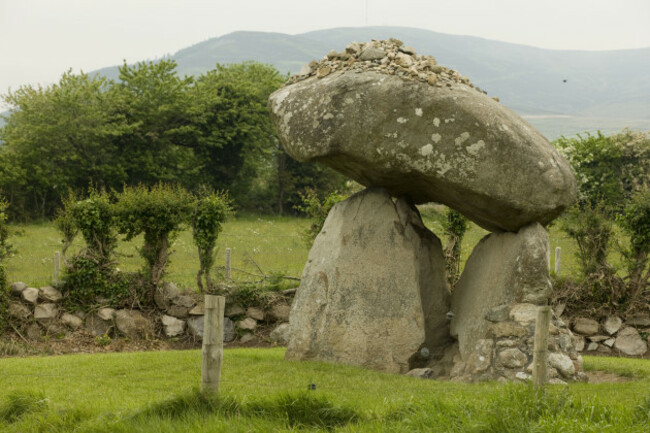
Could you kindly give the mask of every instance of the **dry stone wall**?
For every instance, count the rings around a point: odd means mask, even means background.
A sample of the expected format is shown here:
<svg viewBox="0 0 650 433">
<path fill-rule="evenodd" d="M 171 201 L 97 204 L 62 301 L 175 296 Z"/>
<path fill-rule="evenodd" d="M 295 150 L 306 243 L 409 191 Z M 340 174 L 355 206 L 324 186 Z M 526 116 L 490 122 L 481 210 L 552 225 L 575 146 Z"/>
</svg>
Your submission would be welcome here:
<svg viewBox="0 0 650 433">
<path fill-rule="evenodd" d="M 48 286 L 37 288 L 29 287 L 20 281 L 10 285 L 11 298 L 9 302 L 8 315 L 14 329 L 24 338 L 35 341 L 40 341 L 49 336 L 58 336 L 62 337 L 71 333 L 85 333 L 95 337 L 127 337 L 131 339 L 171 338 L 190 337 L 201 341 L 203 333 L 204 308 L 201 296 L 194 293 L 183 293 L 172 283 L 165 283 L 155 294 L 156 309 L 147 311 L 102 307 L 101 299 L 89 314 L 81 311 L 70 312 L 65 310 L 62 294 L 54 287 Z M 258 327 L 278 326 L 288 321 L 289 304 L 285 302 L 277 302 L 267 312 L 260 308 L 250 307 L 246 310 L 237 304 L 227 300 L 227 309 L 224 321 L 224 342 L 251 340 Z M 286 344 L 286 335 L 279 335 L 276 342 Z"/>
<path fill-rule="evenodd" d="M 643 357 L 649 353 L 650 339 L 650 315 L 632 315 L 624 321 L 620 316 L 612 315 L 598 320 L 591 318 L 583 317 L 565 318 L 564 320 L 571 323 L 574 334 L 574 343 L 578 350 L 584 353 L 600 355 L 605 354 L 621 355 L 633 357 Z"/>
</svg>

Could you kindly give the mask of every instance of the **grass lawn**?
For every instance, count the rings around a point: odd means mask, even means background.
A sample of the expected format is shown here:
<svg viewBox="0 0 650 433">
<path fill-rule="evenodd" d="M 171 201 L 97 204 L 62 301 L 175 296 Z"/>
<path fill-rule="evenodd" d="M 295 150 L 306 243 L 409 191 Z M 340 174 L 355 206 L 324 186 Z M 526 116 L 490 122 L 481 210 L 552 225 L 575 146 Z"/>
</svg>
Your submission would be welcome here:
<svg viewBox="0 0 650 433">
<path fill-rule="evenodd" d="M 299 278 L 308 255 L 309 248 L 302 235 L 310 223 L 306 218 L 259 216 L 244 216 L 231 219 L 226 223 L 218 241 L 217 265 L 223 265 L 226 247 L 232 249 L 232 267 L 251 273 L 260 274 L 255 262 L 266 273 L 280 273 Z M 17 250 L 16 255 L 7 260 L 8 281 L 21 281 L 36 287 L 50 284 L 53 271 L 53 255 L 60 247 L 60 235 L 51 223 L 13 225 L 10 240 Z M 173 245 L 173 252 L 166 279 L 184 288 L 196 288 L 196 273 L 198 269 L 198 257 L 190 231 L 186 230 L 179 234 Z M 575 255 L 576 247 L 575 242 L 553 225 L 550 229 L 551 259 L 551 269 L 554 269 L 554 250 L 558 245 L 562 248 L 562 275 L 576 275 L 579 269 Z M 128 271 L 136 271 L 142 267 L 143 261 L 138 254 L 137 248 L 141 245 L 143 239 L 137 238 L 130 242 L 119 241 L 118 252 L 119 268 Z M 462 258 L 464 262 L 478 241 L 488 233 L 472 223 L 463 241 Z M 424 213 L 424 222 L 445 242 L 445 237 L 440 221 Z M 83 242 L 79 235 L 68 253 L 72 254 L 83 246 Z M 252 278 L 245 273 L 233 271 L 233 279 L 238 280 Z M 616 265 L 621 259 L 614 252 L 610 260 Z"/>
<path fill-rule="evenodd" d="M 144 352 L 0 359 L 0 432 L 268 432 L 291 431 L 386 432 L 647 432 L 650 426 L 650 360 L 585 357 L 585 367 L 633 376 L 635 380 L 626 383 L 578 384 L 550 387 L 545 392 L 537 393 L 527 385 L 489 383 L 467 384 L 416 379 L 404 376 L 384 374 L 353 367 L 316 362 L 291 362 L 283 360 L 284 349 L 230 349 L 225 351 L 222 375 L 221 396 L 218 400 L 203 397 L 196 391 L 200 378 L 201 352 L 195 351 Z M 316 383 L 316 391 L 306 391 L 308 383 Z"/>
</svg>

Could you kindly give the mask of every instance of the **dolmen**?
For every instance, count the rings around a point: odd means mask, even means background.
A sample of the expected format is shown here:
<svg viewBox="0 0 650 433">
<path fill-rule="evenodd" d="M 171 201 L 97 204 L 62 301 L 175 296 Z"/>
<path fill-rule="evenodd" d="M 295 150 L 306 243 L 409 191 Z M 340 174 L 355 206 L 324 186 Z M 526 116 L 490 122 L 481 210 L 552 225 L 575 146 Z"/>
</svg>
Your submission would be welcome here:
<svg viewBox="0 0 650 433">
<path fill-rule="evenodd" d="M 362 184 L 367 188 L 333 207 L 313 245 L 290 313 L 290 336 L 286 359 L 312 359 L 353 364 L 388 372 L 405 373 L 416 368 L 427 368 L 430 375 L 458 380 L 529 380 L 532 370 L 533 338 L 537 308 L 548 303 L 551 290 L 549 240 L 544 226 L 561 214 L 576 198 L 576 181 L 569 165 L 537 130 L 457 72 L 439 65 L 433 57 L 420 55 L 397 40 L 351 43 L 341 52 L 332 51 L 319 62 L 313 61 L 269 98 L 270 115 L 285 151 L 296 160 L 321 162 Z M 448 288 L 441 242 L 424 224 L 415 205 L 429 202 L 444 203 L 492 233 L 481 240 L 472 253 L 453 292 Z M 574 348 L 572 334 L 559 318 L 553 317 L 550 330 L 548 376 L 557 381 L 582 379 L 582 361 Z"/>
</svg>

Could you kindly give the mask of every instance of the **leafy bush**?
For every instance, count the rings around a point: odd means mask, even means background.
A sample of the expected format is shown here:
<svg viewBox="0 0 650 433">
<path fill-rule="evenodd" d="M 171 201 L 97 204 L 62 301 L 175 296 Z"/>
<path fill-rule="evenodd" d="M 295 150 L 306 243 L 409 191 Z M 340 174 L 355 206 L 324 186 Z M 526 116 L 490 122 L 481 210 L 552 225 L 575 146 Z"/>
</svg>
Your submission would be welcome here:
<svg viewBox="0 0 650 433">
<path fill-rule="evenodd" d="M 117 237 L 114 224 L 114 212 L 110 201 L 110 197 L 107 193 L 91 190 L 87 199 L 76 201 L 72 206 L 70 210 L 73 223 L 80 231 L 86 244 L 86 253 L 95 259 L 101 265 L 110 262 L 117 244 Z"/>
<path fill-rule="evenodd" d="M 216 243 L 218 236 L 222 229 L 222 226 L 228 215 L 232 210 L 230 206 L 230 201 L 226 193 L 204 193 L 196 202 L 192 218 L 193 238 L 198 250 L 200 264 L 200 268 L 197 274 L 197 283 L 200 291 L 203 292 L 203 287 L 202 277 L 204 277 L 206 282 L 205 287 L 209 293 L 214 289 L 210 274 L 211 270 L 214 264 Z"/>
<path fill-rule="evenodd" d="M 619 211 L 623 209 L 627 200 L 636 191 L 650 185 L 650 137 L 647 133 L 626 129 L 617 134 L 605 136 L 599 132 L 595 135 L 589 134 L 575 138 L 567 138 L 563 137 L 553 142 L 558 149 L 569 162 L 575 172 L 578 183 L 578 204 L 590 203 L 592 207 L 605 202 L 610 210 Z"/>
<path fill-rule="evenodd" d="M 0 332 L 5 324 L 6 317 L 8 316 L 7 309 L 8 311 L 9 294 L 8 290 L 5 263 L 7 259 L 13 251 L 12 247 L 8 242 L 9 233 L 7 225 L 7 212 L 8 204 L 5 200 L 0 198 Z"/>
<path fill-rule="evenodd" d="M 86 243 L 86 248 L 66 263 L 66 271 L 63 277 L 63 291 L 67 296 L 67 301 L 75 305 L 87 305 L 95 300 L 97 296 L 105 297 L 115 304 L 122 300 L 128 292 L 128 283 L 123 276 L 118 274 L 115 267 L 114 254 L 117 243 L 113 206 L 107 193 L 91 190 L 87 199 L 74 201 L 74 195 L 69 195 L 65 202 L 64 209 L 60 212 L 57 226 L 64 236 L 64 244 L 71 243 L 76 229 L 80 231 Z"/>
<path fill-rule="evenodd" d="M 330 194 L 322 201 L 313 189 L 307 189 L 305 193 L 301 193 L 302 205 L 295 206 L 296 209 L 304 213 L 315 220 L 304 234 L 305 240 L 310 246 L 318 234 L 319 234 L 330 211 L 335 204 L 344 200 L 348 197 L 340 194 L 336 191 Z"/>
<path fill-rule="evenodd" d="M 194 206 L 194 196 L 182 187 L 167 185 L 160 183 L 152 187 L 147 187 L 142 185 L 135 187 L 125 187 L 122 193 L 118 193 L 115 208 L 119 232 L 126 235 L 126 240 L 130 240 L 142 233 L 144 234 L 144 244 L 140 250 L 140 254 L 146 261 L 145 273 L 150 282 L 156 287 L 160 284 L 169 261 L 170 249 L 170 244 L 177 232 L 190 222 Z"/>
<path fill-rule="evenodd" d="M 116 271 L 113 263 L 100 263 L 93 257 L 83 254 L 79 254 L 71 259 L 64 277 L 63 291 L 67 294 L 67 302 L 73 305 L 87 306 L 93 303 L 97 297 L 106 298 L 111 305 L 116 306 L 128 298 L 131 293 L 130 288 L 130 279 L 128 274 L 122 274 Z"/>
<path fill-rule="evenodd" d="M 77 195 L 71 190 L 69 190 L 68 195 L 62 199 L 62 208 L 58 210 L 56 219 L 55 219 L 54 223 L 56 227 L 62 235 L 62 255 L 64 262 L 66 259 L 65 253 L 76 237 L 79 231 L 72 214 L 72 209 L 78 200 Z"/>
<path fill-rule="evenodd" d="M 608 267 L 607 260 L 608 251 L 613 231 L 613 222 L 606 216 L 601 207 L 597 207 L 593 208 L 589 205 L 585 205 L 583 208 L 575 207 L 569 210 L 561 223 L 561 228 L 576 241 L 578 248 L 577 255 L 580 260 L 583 276 L 587 277 L 603 268 Z"/>
<path fill-rule="evenodd" d="M 620 225 L 630 238 L 630 245 L 629 249 L 623 251 L 626 262 L 628 273 L 628 284 L 630 288 L 630 296 L 635 299 L 648 285 L 650 277 L 650 262 L 649 258 L 650 250 L 650 189 L 646 189 L 635 194 L 625 208 L 624 213 L 619 216 L 618 220 Z"/>
<path fill-rule="evenodd" d="M 459 212 L 451 208 L 447 208 L 443 227 L 448 239 L 445 251 L 445 258 L 447 273 L 447 277 L 450 287 L 454 287 L 460 276 L 461 247 L 463 238 L 468 228 L 468 219 Z"/>
<path fill-rule="evenodd" d="M 605 137 L 600 133 L 571 139 L 561 138 L 555 142 L 560 152 L 567 158 L 575 172 L 578 182 L 578 201 L 562 221 L 561 228 L 575 240 L 579 248 L 578 254 L 582 269 L 582 282 L 587 285 L 589 295 L 595 302 L 608 304 L 617 309 L 633 307 L 643 297 L 648 286 L 648 214 L 648 203 L 647 192 L 650 185 L 650 134 L 624 130 L 620 133 Z M 616 222 L 630 238 L 630 248 L 623 251 L 628 273 L 625 281 L 616 275 L 616 271 L 607 261 Z"/>
</svg>

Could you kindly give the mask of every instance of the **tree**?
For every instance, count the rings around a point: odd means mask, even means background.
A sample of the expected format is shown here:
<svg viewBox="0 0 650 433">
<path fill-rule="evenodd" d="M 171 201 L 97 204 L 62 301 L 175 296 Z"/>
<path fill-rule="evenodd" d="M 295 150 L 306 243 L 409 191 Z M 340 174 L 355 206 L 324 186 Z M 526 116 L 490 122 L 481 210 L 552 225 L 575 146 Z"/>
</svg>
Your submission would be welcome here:
<svg viewBox="0 0 650 433">
<path fill-rule="evenodd" d="M 315 162 L 303 163 L 297 161 L 286 154 L 283 150 L 278 150 L 276 160 L 277 165 L 276 172 L 277 181 L 276 202 L 278 212 L 281 216 L 288 210 L 298 210 L 303 211 L 302 205 L 306 196 L 314 195 L 319 200 L 325 200 L 329 195 L 346 189 L 347 177 L 324 165 Z"/>
<path fill-rule="evenodd" d="M 11 106 L 11 115 L 5 118 L 8 123 L 0 132 L 5 145 L 0 150 L 0 186 L 7 191 L 15 212 L 22 212 L 25 216 L 51 216 L 60 203 L 59 198 L 68 188 L 78 191 L 85 190 L 90 184 L 99 188 L 119 185 L 126 180 L 126 174 L 122 168 L 120 154 L 114 143 L 114 138 L 128 132 L 131 128 L 123 115 L 117 110 L 115 96 L 107 91 L 113 83 L 103 78 L 82 73 L 76 76 L 69 71 L 64 73 L 59 83 L 48 87 L 23 86 L 18 90 L 3 96 L 3 101 Z"/>
<path fill-rule="evenodd" d="M 192 145 L 201 165 L 200 183 L 210 186 L 213 190 L 223 190 L 228 189 L 237 203 L 246 207 L 251 202 L 249 198 L 251 189 L 268 187 L 268 182 L 264 178 L 255 185 L 255 180 L 267 173 L 273 157 L 274 137 L 267 108 L 268 95 L 281 86 L 284 79 L 274 67 L 252 62 L 245 62 L 240 64 L 226 65 L 217 65 L 215 69 L 198 77 L 190 93 L 194 104 L 192 108 L 192 123 L 196 125 L 195 140 Z"/>
<path fill-rule="evenodd" d="M 123 64 L 119 69 L 119 83 L 113 86 L 110 93 L 117 102 L 119 111 L 129 126 L 129 130 L 117 137 L 115 141 L 116 151 L 122 156 L 121 165 L 125 173 L 128 184 L 154 185 L 158 182 L 173 182 L 189 185 L 197 175 L 198 163 L 191 148 L 191 144 L 196 132 L 196 126 L 192 122 L 190 112 L 192 102 L 190 92 L 194 81 L 191 77 L 179 78 L 176 72 L 176 61 L 164 59 L 157 62 L 142 62 L 135 65 Z"/>
</svg>

